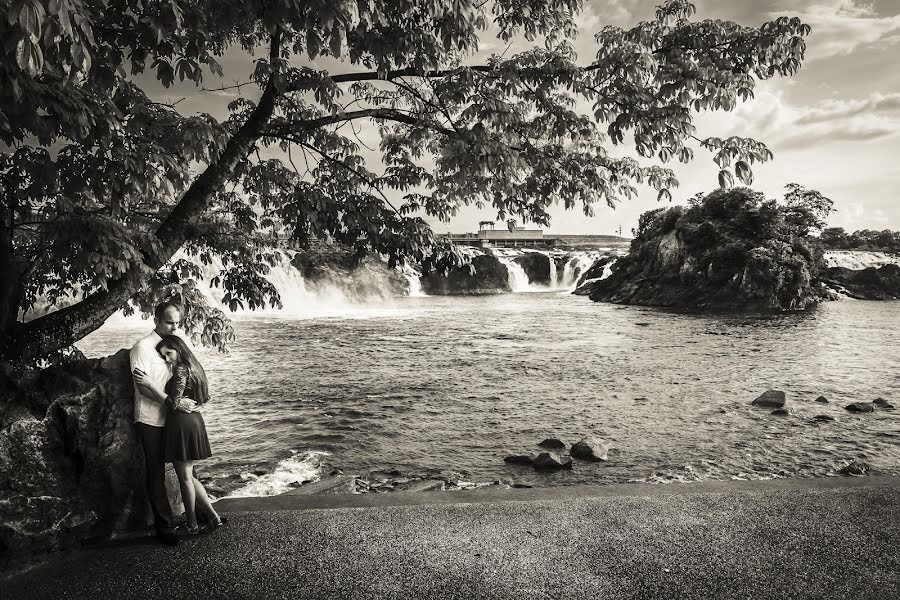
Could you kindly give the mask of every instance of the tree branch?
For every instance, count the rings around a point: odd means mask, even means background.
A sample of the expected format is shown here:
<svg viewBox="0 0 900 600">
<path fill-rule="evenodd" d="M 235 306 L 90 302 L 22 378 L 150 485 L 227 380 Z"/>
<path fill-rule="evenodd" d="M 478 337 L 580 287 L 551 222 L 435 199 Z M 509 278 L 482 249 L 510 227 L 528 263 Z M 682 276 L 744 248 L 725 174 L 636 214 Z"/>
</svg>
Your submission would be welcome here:
<svg viewBox="0 0 900 600">
<path fill-rule="evenodd" d="M 419 125 L 448 136 L 459 137 L 458 132 L 422 120 L 402 113 L 395 109 L 373 108 L 332 115 L 324 117 L 271 127 L 264 131 L 264 135 L 268 137 L 280 137 L 286 134 L 296 134 L 314 130 L 328 125 L 361 118 L 369 118 L 389 120 L 414 125 Z"/>
</svg>

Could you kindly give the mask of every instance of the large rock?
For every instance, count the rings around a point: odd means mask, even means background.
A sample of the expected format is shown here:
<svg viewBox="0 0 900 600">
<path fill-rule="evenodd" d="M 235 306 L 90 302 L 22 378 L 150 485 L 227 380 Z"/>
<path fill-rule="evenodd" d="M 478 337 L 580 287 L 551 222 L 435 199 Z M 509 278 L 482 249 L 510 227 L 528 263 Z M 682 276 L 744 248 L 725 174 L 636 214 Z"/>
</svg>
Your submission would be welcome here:
<svg viewBox="0 0 900 600">
<path fill-rule="evenodd" d="M 772 390 L 768 390 L 754 400 L 752 402 L 753 405 L 767 408 L 784 408 L 786 401 L 786 397 L 784 391 Z"/>
<path fill-rule="evenodd" d="M 580 286 L 587 281 L 603 278 L 607 271 L 607 268 L 611 268 L 611 265 L 616 262 L 618 257 L 611 255 L 606 255 L 595 260 L 591 266 L 587 268 L 584 272 L 578 275 L 577 285 Z M 585 295 L 577 290 L 573 293 L 580 295 Z"/>
<path fill-rule="evenodd" d="M 101 538 L 146 528 L 152 521 L 144 490 L 144 458 L 133 432 L 133 391 L 127 351 L 123 350 L 113 356 L 94 360 L 84 359 L 42 370 L 17 371 L 6 365 L 0 365 L 0 531 L 0 569 L 38 554 L 74 546 L 88 538 Z M 170 501 L 177 514 L 182 511 L 176 480 L 171 469 L 168 478 Z"/>
<path fill-rule="evenodd" d="M 447 276 L 432 272 L 421 279 L 424 292 L 430 295 L 483 295 L 510 292 L 509 275 L 507 267 L 494 256 L 488 255 L 478 255 L 472 258 L 472 271 L 467 267 L 453 268 Z"/>
<path fill-rule="evenodd" d="M 523 255 L 515 257 L 513 261 L 521 266 L 527 275 L 530 284 L 543 285 L 551 285 L 550 276 L 551 271 L 550 262 L 551 258 L 547 255 L 539 252 L 525 252 Z"/>
<path fill-rule="evenodd" d="M 874 412 L 874 407 L 873 403 L 865 402 L 856 402 L 850 404 L 845 407 L 845 409 L 851 412 Z"/>
<path fill-rule="evenodd" d="M 307 290 L 327 295 L 337 290 L 346 298 L 355 302 L 362 302 L 387 299 L 398 296 L 403 296 L 409 294 L 409 282 L 399 269 L 390 269 L 382 258 L 377 255 L 371 254 L 359 259 L 349 248 L 338 245 L 320 243 L 308 249 L 298 251 L 291 260 L 292 266 L 300 272 Z"/>
<path fill-rule="evenodd" d="M 561 456 L 552 452 L 542 452 L 532 461 L 535 469 L 543 470 L 572 469 L 572 458 L 569 456 Z"/>
<path fill-rule="evenodd" d="M 541 447 L 550 450 L 566 450 L 566 444 L 557 438 L 546 438 L 537 445 Z"/>
<path fill-rule="evenodd" d="M 894 405 L 889 402 L 885 399 L 880 397 L 873 400 L 872 404 L 879 408 L 883 410 L 894 410 Z"/>
<path fill-rule="evenodd" d="M 610 445 L 606 442 L 598 438 L 592 437 L 585 437 L 571 447 L 570 453 L 573 457 L 594 462 L 607 461 Z"/>
</svg>

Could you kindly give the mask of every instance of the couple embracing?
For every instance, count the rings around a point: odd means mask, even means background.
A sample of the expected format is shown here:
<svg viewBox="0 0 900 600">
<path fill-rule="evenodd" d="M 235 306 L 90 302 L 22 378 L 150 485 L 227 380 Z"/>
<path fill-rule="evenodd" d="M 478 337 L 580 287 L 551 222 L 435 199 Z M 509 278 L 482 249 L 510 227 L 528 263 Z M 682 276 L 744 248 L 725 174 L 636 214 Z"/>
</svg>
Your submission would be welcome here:
<svg viewBox="0 0 900 600">
<path fill-rule="evenodd" d="M 203 418 L 199 409 L 209 400 L 206 373 L 183 340 L 175 334 L 181 320 L 181 307 L 172 301 L 159 304 L 154 313 L 155 330 L 137 342 L 130 351 L 130 364 L 135 387 L 134 424 L 136 434 L 145 454 L 146 483 L 158 538 L 168 544 L 176 544 L 178 539 L 165 485 L 165 464 L 172 462 L 178 478 L 185 511 L 186 532 L 191 535 L 199 533 L 198 511 L 205 520 L 204 530 L 213 530 L 226 522 L 215 511 L 204 488 L 194 473 L 194 463 L 212 455 Z"/>
</svg>

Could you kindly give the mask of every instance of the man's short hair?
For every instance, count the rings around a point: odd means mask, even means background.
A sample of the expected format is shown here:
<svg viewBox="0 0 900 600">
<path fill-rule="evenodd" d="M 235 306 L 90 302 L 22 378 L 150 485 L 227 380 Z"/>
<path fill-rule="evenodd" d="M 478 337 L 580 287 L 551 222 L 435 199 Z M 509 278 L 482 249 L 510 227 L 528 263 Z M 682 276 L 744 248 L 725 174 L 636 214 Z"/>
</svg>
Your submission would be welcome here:
<svg viewBox="0 0 900 600">
<path fill-rule="evenodd" d="M 169 300 L 158 304 L 155 308 L 154 317 L 158 320 L 162 320 L 164 316 L 165 311 L 170 308 L 175 308 L 179 313 L 183 312 L 182 308 L 180 304 L 173 300 Z"/>
</svg>

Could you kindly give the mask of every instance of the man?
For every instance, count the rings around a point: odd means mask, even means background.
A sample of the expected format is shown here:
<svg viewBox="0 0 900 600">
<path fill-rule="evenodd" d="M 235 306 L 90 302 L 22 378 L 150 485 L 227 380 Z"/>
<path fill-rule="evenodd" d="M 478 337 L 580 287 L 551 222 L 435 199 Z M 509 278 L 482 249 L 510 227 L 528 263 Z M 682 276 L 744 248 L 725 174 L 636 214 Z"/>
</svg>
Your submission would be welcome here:
<svg viewBox="0 0 900 600">
<path fill-rule="evenodd" d="M 168 409 L 151 391 L 134 383 L 134 424 L 136 435 L 144 451 L 146 476 L 146 487 L 152 510 L 157 537 L 167 544 L 174 545 L 178 543 L 173 515 L 168 501 L 165 480 L 165 465 L 163 449 L 163 431 Z M 137 342 L 130 351 L 130 365 L 133 374 L 136 368 L 163 387 L 171 376 L 170 369 L 155 348 L 163 336 L 174 334 L 180 324 L 181 316 L 180 306 L 176 302 L 168 301 L 160 304 L 155 308 L 154 318 L 155 330 Z M 193 402 L 186 399 L 180 404 L 187 410 L 193 409 Z"/>
</svg>

